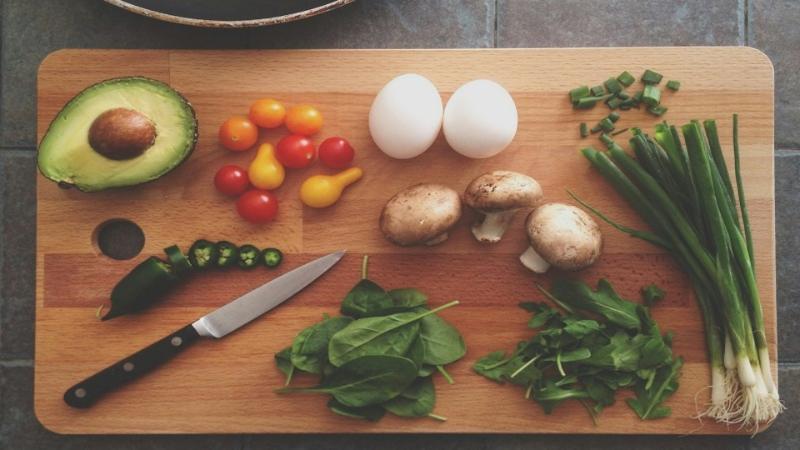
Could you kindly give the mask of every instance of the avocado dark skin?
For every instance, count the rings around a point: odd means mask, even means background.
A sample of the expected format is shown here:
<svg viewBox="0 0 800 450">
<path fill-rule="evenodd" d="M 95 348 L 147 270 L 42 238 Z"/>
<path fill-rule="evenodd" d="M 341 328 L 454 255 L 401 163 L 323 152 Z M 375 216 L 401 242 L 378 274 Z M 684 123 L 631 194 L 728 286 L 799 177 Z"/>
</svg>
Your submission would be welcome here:
<svg viewBox="0 0 800 450">
<path fill-rule="evenodd" d="M 154 123 L 145 115 L 134 110 L 123 108 L 116 108 L 104 112 L 95 119 L 89 130 L 89 143 L 94 150 L 107 158 L 115 160 L 125 160 L 134 158 L 140 155 L 154 144 L 156 136 L 156 128 Z"/>
</svg>

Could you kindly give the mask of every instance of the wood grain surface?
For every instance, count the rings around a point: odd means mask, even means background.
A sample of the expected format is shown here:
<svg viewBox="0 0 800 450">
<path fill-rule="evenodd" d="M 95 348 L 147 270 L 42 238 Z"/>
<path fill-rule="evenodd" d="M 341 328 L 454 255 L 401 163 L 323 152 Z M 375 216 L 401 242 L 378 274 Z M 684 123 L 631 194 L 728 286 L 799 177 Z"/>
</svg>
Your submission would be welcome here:
<svg viewBox="0 0 800 450">
<path fill-rule="evenodd" d="M 343 432 L 724 434 L 740 432 L 692 418 L 709 398 L 709 381 L 701 323 L 687 279 L 662 251 L 601 225 L 606 241 L 600 263 L 578 275 L 590 282 L 606 276 L 628 298 L 638 298 L 638 288 L 654 281 L 664 287 L 669 295 L 653 312 L 662 329 L 675 331 L 674 351 L 686 359 L 680 388 L 668 403 L 674 411 L 669 419 L 641 422 L 622 401 L 603 412 L 596 427 L 580 405 L 571 401 L 547 416 L 516 387 L 497 385 L 472 373 L 471 364 L 488 351 L 511 347 L 527 334 L 527 315 L 516 307 L 518 300 L 539 299 L 534 283 L 548 284 L 550 276 L 537 278 L 518 264 L 517 256 L 526 246 L 521 213 L 502 242 L 492 247 L 475 243 L 468 229 L 472 216 L 467 213 L 446 243 L 432 248 L 400 249 L 383 240 L 376 224 L 383 203 L 400 189 L 418 182 L 437 181 L 461 191 L 472 178 L 489 169 L 513 169 L 538 178 L 549 201 L 568 201 L 567 187 L 624 224 L 643 225 L 579 154 L 579 147 L 600 143 L 578 138 L 578 123 L 593 123 L 608 112 L 605 106 L 577 113 L 571 109 L 565 91 L 579 84 L 596 84 L 625 70 L 637 75 L 649 67 L 683 83 L 679 93 L 664 92 L 668 120 L 679 125 L 691 119 L 718 118 L 724 147 L 730 150 L 731 113 L 739 112 L 745 178 L 757 252 L 756 261 L 769 341 L 776 362 L 772 66 L 764 54 L 749 48 L 692 48 L 454 50 L 172 51 L 64 50 L 50 55 L 39 68 L 38 119 L 39 137 L 64 103 L 89 84 L 116 76 L 144 75 L 168 82 L 193 102 L 201 126 L 197 149 L 188 161 L 164 178 L 135 188 L 90 194 L 62 189 L 40 176 L 38 180 L 35 408 L 40 422 L 58 433 L 339 433 Z M 273 354 L 291 342 L 296 333 L 326 313 L 335 314 L 341 298 L 357 280 L 361 255 L 371 254 L 371 277 L 386 287 L 417 287 L 430 294 L 434 306 L 456 298 L 463 303 L 442 313 L 463 331 L 469 350 L 465 358 L 451 367 L 456 384 L 449 385 L 437 376 L 437 413 L 449 418 L 446 422 L 388 417 L 374 424 L 339 417 L 326 410 L 323 396 L 280 396 L 273 392 L 283 381 L 273 362 Z M 327 171 L 319 163 L 306 171 L 289 171 L 286 183 L 276 192 L 281 201 L 279 220 L 265 227 L 246 224 L 236 214 L 233 201 L 216 193 L 211 182 L 216 169 L 227 163 L 247 164 L 254 154 L 233 154 L 218 146 L 217 126 L 230 115 L 246 113 L 252 100 L 269 96 L 290 104 L 316 104 L 326 119 L 320 138 L 340 134 L 353 144 L 366 177 L 349 188 L 338 205 L 322 211 L 303 208 L 296 193 L 304 177 Z M 414 160 L 395 161 L 382 154 L 368 137 L 367 114 L 374 95 L 391 77 L 413 71 L 431 78 L 446 99 L 460 84 L 476 78 L 492 78 L 507 87 L 517 103 L 520 121 L 516 139 L 504 153 L 487 160 L 468 160 L 449 149 L 441 136 L 429 151 Z M 65 388 L 277 275 L 317 256 L 340 248 L 350 252 L 341 263 L 299 296 L 225 339 L 202 342 L 161 369 L 112 394 L 89 410 L 72 410 L 61 401 Z M 281 270 L 232 271 L 199 276 L 144 314 L 100 322 L 93 315 L 119 278 L 142 258 L 176 242 L 185 248 L 199 237 L 283 248 L 287 255 Z M 146 238 L 143 254 L 131 261 L 115 261 L 100 254 L 92 238 L 98 225 L 112 218 L 131 219 L 143 228 Z M 625 112 L 617 126 L 651 126 L 659 120 L 642 111 Z M 286 131 L 263 132 L 262 139 L 274 143 Z"/>
</svg>

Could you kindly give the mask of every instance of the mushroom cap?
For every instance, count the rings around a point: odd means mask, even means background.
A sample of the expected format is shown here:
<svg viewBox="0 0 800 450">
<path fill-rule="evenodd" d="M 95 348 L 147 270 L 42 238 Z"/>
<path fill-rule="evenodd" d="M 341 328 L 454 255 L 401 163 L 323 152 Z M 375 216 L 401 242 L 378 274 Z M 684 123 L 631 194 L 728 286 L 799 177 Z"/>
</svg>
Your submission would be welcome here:
<svg viewBox="0 0 800 450">
<path fill-rule="evenodd" d="M 400 191 L 387 202 L 383 209 L 380 219 L 380 228 L 386 238 L 396 244 L 403 246 L 410 246 L 424 243 L 438 237 L 449 230 L 459 219 L 461 215 L 461 203 L 459 195 L 456 191 L 446 186 L 435 184 L 417 184 Z"/>
<path fill-rule="evenodd" d="M 602 246 L 602 237 L 598 224 L 584 211 L 574 206 L 558 203 L 549 203 L 539 207 L 530 213 L 526 221 L 526 229 L 531 247 L 548 262 L 552 265 L 563 270 L 577 270 L 587 267 L 595 262 L 600 255 Z"/>
<path fill-rule="evenodd" d="M 539 204 L 543 196 L 542 188 L 536 180 L 526 175 L 517 172 L 501 170 L 497 170 L 480 175 L 470 182 L 465 191 L 464 199 L 468 206 L 481 212 L 488 213 L 527 207 L 534 207 Z"/>
</svg>

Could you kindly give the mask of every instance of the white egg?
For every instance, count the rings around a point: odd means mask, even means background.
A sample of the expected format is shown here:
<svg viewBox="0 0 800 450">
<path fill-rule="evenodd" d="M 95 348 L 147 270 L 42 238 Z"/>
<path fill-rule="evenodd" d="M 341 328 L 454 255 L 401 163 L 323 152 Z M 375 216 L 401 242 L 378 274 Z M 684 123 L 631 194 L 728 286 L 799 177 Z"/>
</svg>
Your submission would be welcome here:
<svg viewBox="0 0 800 450">
<path fill-rule="evenodd" d="M 432 144 L 436 138 L 442 125 L 443 109 L 441 97 L 435 85 L 429 79 L 417 74 L 404 74 L 393 79 L 383 87 L 374 100 L 369 113 L 369 130 L 374 141 L 380 149 L 390 157 L 401 159 L 413 158 L 425 152 Z"/>
<path fill-rule="evenodd" d="M 518 125 L 518 116 L 515 103 L 508 91 L 499 84 L 490 80 L 479 79 L 464 84 L 455 91 L 447 103 L 444 113 L 443 131 L 448 144 L 456 151 L 469 158 L 485 158 L 493 156 L 504 150 L 512 141 L 516 133 Z"/>
</svg>

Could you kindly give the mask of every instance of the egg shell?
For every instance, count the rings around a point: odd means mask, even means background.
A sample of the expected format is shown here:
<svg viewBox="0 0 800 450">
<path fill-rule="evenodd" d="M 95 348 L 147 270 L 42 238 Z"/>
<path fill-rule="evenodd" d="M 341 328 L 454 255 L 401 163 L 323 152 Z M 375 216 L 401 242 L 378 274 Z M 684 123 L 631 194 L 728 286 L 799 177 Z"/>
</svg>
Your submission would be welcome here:
<svg viewBox="0 0 800 450">
<path fill-rule="evenodd" d="M 450 98 L 444 111 L 443 130 L 448 144 L 457 152 L 471 158 L 487 158 L 502 152 L 512 141 L 518 128 L 518 115 L 515 103 L 508 91 L 502 85 L 490 80 L 480 79 L 468 82 L 457 89 Z"/>
<path fill-rule="evenodd" d="M 392 158 L 407 159 L 415 157 L 423 153 L 433 144 L 441 128 L 443 115 L 442 99 L 435 85 L 425 77 L 413 73 L 398 76 L 385 85 L 375 97 L 369 113 L 369 130 L 374 142 L 385 153 Z"/>
</svg>

